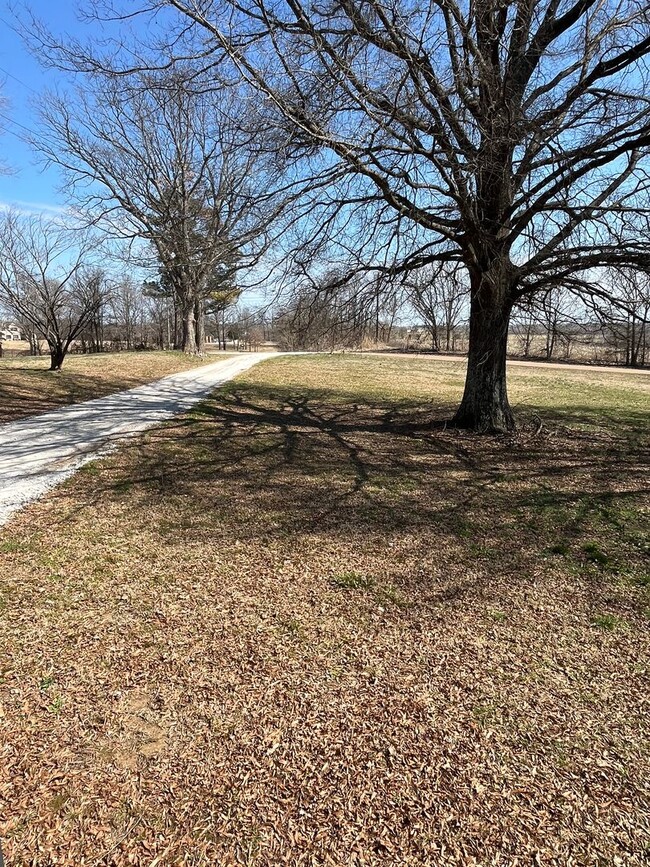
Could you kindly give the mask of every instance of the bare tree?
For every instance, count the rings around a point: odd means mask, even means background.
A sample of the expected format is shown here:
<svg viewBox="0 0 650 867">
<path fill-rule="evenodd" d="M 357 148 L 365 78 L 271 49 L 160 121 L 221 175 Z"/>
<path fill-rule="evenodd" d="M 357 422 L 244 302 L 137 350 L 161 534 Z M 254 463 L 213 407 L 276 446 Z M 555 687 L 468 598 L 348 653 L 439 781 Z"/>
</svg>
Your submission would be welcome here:
<svg viewBox="0 0 650 867">
<path fill-rule="evenodd" d="M 626 366 L 635 367 L 641 366 L 647 362 L 650 339 L 650 274 L 625 268 L 607 273 L 607 281 L 617 287 L 616 297 L 624 303 L 613 303 L 611 299 L 596 295 L 588 296 L 588 308 L 599 324 L 606 343 L 612 346 L 617 360 L 621 360 Z"/>
<path fill-rule="evenodd" d="M 242 293 L 242 288 L 229 279 L 222 279 L 221 275 L 217 272 L 210 288 L 209 294 L 205 301 L 205 312 L 214 324 L 219 348 L 226 349 L 226 311 L 236 304 Z"/>
<path fill-rule="evenodd" d="M 642 235 L 648 220 L 650 121 L 650 22 L 645 5 L 631 0 L 533 0 L 460 2 L 456 0 L 390 0 L 343 0 L 305 5 L 299 0 L 164 0 L 182 16 L 182 49 L 186 51 L 193 29 L 204 57 L 212 45 L 210 62 L 227 55 L 244 79 L 284 116 L 311 167 L 323 162 L 325 153 L 346 168 L 345 185 L 331 198 L 333 212 L 365 203 L 379 218 L 354 223 L 386 234 L 392 216 L 392 234 L 387 242 L 396 260 L 385 267 L 407 270 L 432 262 L 458 262 L 466 268 L 471 289 L 468 370 L 463 398 L 455 424 L 481 430 L 505 430 L 515 426 L 506 389 L 506 350 L 509 320 L 514 305 L 526 296 L 563 284 L 577 291 L 589 289 L 589 271 L 607 265 L 648 266 L 650 253 Z"/>
<path fill-rule="evenodd" d="M 433 351 L 439 351 L 443 348 L 448 352 L 454 349 L 456 330 L 460 324 L 468 300 L 469 290 L 463 275 L 457 267 L 450 267 L 447 263 L 434 268 L 424 268 L 412 275 L 407 275 L 405 282 L 407 289 L 409 302 L 413 308 L 423 319 L 429 331 Z"/>
<path fill-rule="evenodd" d="M 580 313 L 584 311 L 584 305 L 580 305 L 580 312 L 576 308 L 576 299 L 574 295 L 568 292 L 561 287 L 553 287 L 535 299 L 539 313 L 539 318 L 545 333 L 544 353 L 546 360 L 551 360 L 558 351 L 559 346 L 564 346 L 564 357 L 568 358 L 570 354 L 572 339 L 576 333 L 580 317 Z"/>
<path fill-rule="evenodd" d="M 164 73 L 139 73 L 122 79 L 109 68 L 88 77 L 74 99 L 49 95 L 42 106 L 43 132 L 32 143 L 49 161 L 63 167 L 77 207 L 92 220 L 120 237 L 148 241 L 154 250 L 164 281 L 180 308 L 182 323 L 182 349 L 189 353 L 201 352 L 203 303 L 217 265 L 232 273 L 255 262 L 264 244 L 264 231 L 279 210 L 276 163 L 269 160 L 242 117 L 242 107 L 225 87 L 208 87 L 194 69 L 177 67 Z"/>
<path fill-rule="evenodd" d="M 518 339 L 524 356 L 532 355 L 550 360 L 557 355 L 561 344 L 564 348 L 564 357 L 569 358 L 572 341 L 583 324 L 585 311 L 583 303 L 578 306 L 576 296 L 562 287 L 554 287 L 539 295 L 524 297 L 516 306 L 513 312 L 511 330 Z"/>
<path fill-rule="evenodd" d="M 21 330 L 24 340 L 28 343 L 30 356 L 38 356 L 42 355 L 42 348 L 38 330 L 34 326 L 34 324 L 23 316 L 18 315 L 14 312 L 14 317 Z"/>
<path fill-rule="evenodd" d="M 148 319 L 154 336 L 154 345 L 161 349 L 171 349 L 174 344 L 174 311 L 172 299 L 167 295 L 160 292 L 158 283 L 146 282 L 143 286 L 143 295 L 145 300 Z"/>
<path fill-rule="evenodd" d="M 50 371 L 60 370 L 69 348 L 106 300 L 106 286 L 103 272 L 92 264 L 91 256 L 96 252 L 97 243 L 88 232 L 73 231 L 62 225 L 36 217 L 20 217 L 15 214 L 7 214 L 0 228 L 0 302 L 22 321 L 30 323 L 35 333 L 47 341 L 51 360 Z"/>
<path fill-rule="evenodd" d="M 331 351 L 348 348 L 360 349 L 366 341 L 375 343 L 385 330 L 381 317 L 384 308 L 377 309 L 377 282 L 365 280 L 359 277 L 341 283 L 339 272 L 333 271 L 322 276 L 319 281 L 308 280 L 296 286 L 289 301 L 278 310 L 275 316 L 274 329 L 279 342 L 284 348 L 300 350 L 306 349 Z M 390 328 L 396 315 L 396 306 L 389 302 L 398 300 L 393 286 L 393 294 L 385 297 Z"/>
<path fill-rule="evenodd" d="M 128 350 L 132 349 L 138 344 L 144 343 L 145 298 L 143 294 L 142 286 L 130 277 L 123 274 L 116 282 L 111 294 L 110 304 L 111 322 L 114 332 L 114 339 L 122 346 Z"/>
</svg>

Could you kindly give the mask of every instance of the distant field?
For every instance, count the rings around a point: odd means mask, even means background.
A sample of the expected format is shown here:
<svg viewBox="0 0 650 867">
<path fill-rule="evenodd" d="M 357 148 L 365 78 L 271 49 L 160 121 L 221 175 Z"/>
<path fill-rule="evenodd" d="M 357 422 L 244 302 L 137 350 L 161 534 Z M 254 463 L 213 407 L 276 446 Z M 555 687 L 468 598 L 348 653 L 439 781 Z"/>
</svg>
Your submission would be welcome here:
<svg viewBox="0 0 650 867">
<path fill-rule="evenodd" d="M 444 427 L 462 391 L 463 364 L 426 359 L 342 356 L 279 357 L 254 367 L 189 414 L 130 442 L 24 511 L 0 531 L 0 658 L 5 660 L 0 687 L 0 834 L 9 864 L 206 865 L 516 865 L 647 865 L 650 854 L 650 583 L 648 525 L 650 382 L 648 376 L 518 367 L 511 370 L 511 393 L 521 428 L 514 436 L 478 437 Z"/>
<path fill-rule="evenodd" d="M 36 357 L 0 358 L 0 422 L 6 422 L 65 405 L 98 397 L 153 381 L 166 375 L 218 360 L 217 356 L 194 358 L 175 351 L 153 351 L 149 352 L 125 352 L 67 356 L 62 371 L 54 373 L 49 371 L 49 356 Z"/>
<path fill-rule="evenodd" d="M 17 354 L 29 353 L 29 343 L 26 341 L 6 340 L 2 342 L 2 346 L 3 352 L 12 357 Z M 42 351 L 46 351 L 46 344 L 42 341 L 41 346 Z"/>
</svg>

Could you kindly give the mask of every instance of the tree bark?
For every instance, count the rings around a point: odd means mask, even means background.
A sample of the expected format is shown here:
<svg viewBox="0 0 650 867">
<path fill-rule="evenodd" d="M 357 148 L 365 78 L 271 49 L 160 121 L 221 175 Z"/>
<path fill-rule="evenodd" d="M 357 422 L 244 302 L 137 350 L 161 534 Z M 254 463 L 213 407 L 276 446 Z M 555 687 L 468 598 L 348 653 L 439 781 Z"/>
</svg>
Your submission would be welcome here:
<svg viewBox="0 0 650 867">
<path fill-rule="evenodd" d="M 202 354 L 204 350 L 205 336 L 204 306 L 202 298 L 196 298 L 194 304 L 195 334 L 196 350 L 197 354 Z"/>
<path fill-rule="evenodd" d="M 62 345 L 50 345 L 50 359 L 51 361 L 49 371 L 57 371 L 61 369 L 66 353 Z"/>
<path fill-rule="evenodd" d="M 183 303 L 182 316 L 181 350 L 186 354 L 197 355 L 196 329 L 196 325 L 194 309 L 194 300 Z"/>
<path fill-rule="evenodd" d="M 506 382 L 506 359 L 509 322 L 512 305 L 509 301 L 491 297 L 493 293 L 489 291 L 472 292 L 470 314 L 468 363 L 464 393 L 461 404 L 453 420 L 454 426 L 481 432 L 504 432 L 515 429 L 514 417 L 508 401 Z"/>
</svg>

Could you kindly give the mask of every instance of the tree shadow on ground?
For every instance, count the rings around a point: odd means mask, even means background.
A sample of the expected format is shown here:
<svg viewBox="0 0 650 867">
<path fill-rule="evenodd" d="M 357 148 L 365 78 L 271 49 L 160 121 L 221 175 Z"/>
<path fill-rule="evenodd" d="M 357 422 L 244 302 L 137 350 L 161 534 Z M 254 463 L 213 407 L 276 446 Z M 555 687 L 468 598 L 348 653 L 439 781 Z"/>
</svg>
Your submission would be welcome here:
<svg viewBox="0 0 650 867">
<path fill-rule="evenodd" d="M 517 435 L 481 437 L 447 427 L 448 408 L 431 409 L 415 403 L 380 400 L 350 401 L 346 395 L 234 383 L 186 415 L 152 431 L 121 451 L 116 469 L 92 484 L 95 505 L 107 496 L 126 497 L 138 516 L 151 512 L 164 546 L 166 537 L 192 542 L 235 537 L 242 543 L 269 544 L 317 537 L 320 545 L 385 549 L 385 557 L 401 557 L 389 549 L 391 540 L 409 538 L 409 554 L 402 557 L 413 569 L 419 558 L 437 550 L 474 568 L 487 580 L 491 570 L 507 570 L 525 577 L 549 552 L 605 532 L 619 534 L 622 547 L 637 530 L 634 506 L 646 490 L 647 450 L 638 438 L 643 413 L 622 414 L 615 429 L 583 430 L 571 427 L 594 417 L 590 408 L 575 408 L 561 420 L 547 423 L 542 409 L 532 408 Z M 477 582 L 461 580 L 441 590 L 442 598 L 453 600 Z M 172 517 L 155 518 L 162 506 L 172 507 Z"/>
<path fill-rule="evenodd" d="M 90 464 L 64 487 L 26 511 L 0 534 L 0 551 L 6 558 L 4 646 L 12 665 L 4 673 L 5 720 L 15 744 L 8 765 L 22 810 L 16 845 L 29 855 L 32 828 L 65 859 L 72 838 L 88 853 L 88 828 L 108 828 L 101 852 L 114 845 L 113 821 L 127 803 L 151 841 L 159 841 L 162 824 L 189 851 L 209 812 L 217 841 L 261 824 L 297 864 L 318 826 L 325 859 L 345 827 L 378 858 L 391 857 L 378 844 L 408 838 L 393 863 L 431 863 L 431 841 L 411 835 L 414 817 L 428 829 L 448 828 L 463 847 L 471 825 L 477 858 L 492 844 L 495 858 L 517 856 L 540 836 L 575 847 L 576 829 L 591 846 L 594 812 L 612 840 L 626 839 L 631 811 L 643 808 L 643 776 L 648 759 L 644 725 L 647 696 L 647 589 L 637 582 L 645 555 L 635 544 L 645 467 L 639 415 L 621 413 L 615 428 L 593 424 L 593 408 L 583 407 L 555 419 L 533 406 L 516 436 L 478 437 L 445 427 L 449 408 L 319 389 L 273 388 L 236 381 L 190 412 L 129 441 L 101 464 Z M 72 793 L 66 815 L 47 806 L 63 791 Z M 40 825 L 26 821 L 42 802 Z M 637 833 L 623 855 L 644 842 Z M 221 850 L 205 863 L 222 863 Z"/>
</svg>

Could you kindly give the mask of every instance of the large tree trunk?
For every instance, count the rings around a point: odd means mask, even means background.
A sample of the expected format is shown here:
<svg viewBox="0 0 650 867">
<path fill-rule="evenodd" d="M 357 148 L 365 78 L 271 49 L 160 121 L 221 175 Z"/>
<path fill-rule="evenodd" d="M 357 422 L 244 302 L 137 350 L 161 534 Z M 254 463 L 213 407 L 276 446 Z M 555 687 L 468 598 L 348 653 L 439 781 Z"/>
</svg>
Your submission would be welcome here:
<svg viewBox="0 0 650 867">
<path fill-rule="evenodd" d="M 484 432 L 501 432 L 513 430 L 515 426 L 514 417 L 509 404 L 506 385 L 506 359 L 509 322 L 512 305 L 509 301 L 494 298 L 494 291 L 480 291 L 481 287 L 477 291 L 473 291 L 470 311 L 468 363 L 464 393 L 461 404 L 453 420 L 454 426 Z"/>
<path fill-rule="evenodd" d="M 197 349 L 196 326 L 194 301 L 193 299 L 183 303 L 182 316 L 182 326 L 181 349 L 185 354 L 197 355 Z"/>
<path fill-rule="evenodd" d="M 205 329 L 204 306 L 203 299 L 197 298 L 194 304 L 195 331 L 196 347 L 196 351 L 199 355 L 203 353 L 205 340 Z"/>
<path fill-rule="evenodd" d="M 61 369 L 66 353 L 64 347 L 58 344 L 50 345 L 50 371 L 57 371 Z"/>
</svg>

